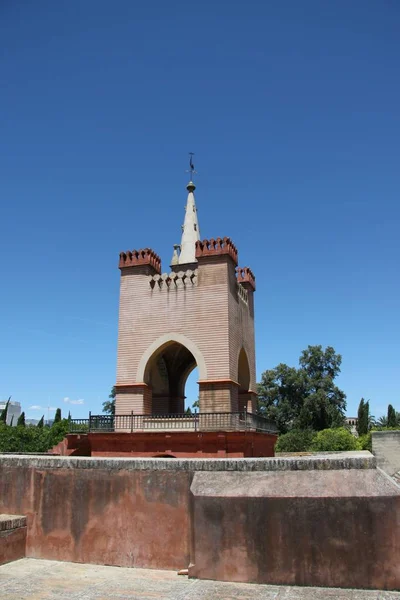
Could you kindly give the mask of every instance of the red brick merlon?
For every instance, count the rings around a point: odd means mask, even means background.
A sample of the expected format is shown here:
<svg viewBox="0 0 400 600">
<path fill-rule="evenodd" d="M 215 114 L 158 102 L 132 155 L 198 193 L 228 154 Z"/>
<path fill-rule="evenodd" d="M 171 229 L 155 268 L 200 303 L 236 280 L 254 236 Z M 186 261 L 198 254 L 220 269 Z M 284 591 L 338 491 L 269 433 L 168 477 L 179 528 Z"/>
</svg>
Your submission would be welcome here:
<svg viewBox="0 0 400 600">
<path fill-rule="evenodd" d="M 239 267 L 236 269 L 237 277 L 237 281 L 246 288 L 250 288 L 254 292 L 256 289 L 255 277 L 252 271 L 249 267 Z"/>
<path fill-rule="evenodd" d="M 119 268 L 121 269 L 131 267 L 144 266 L 148 265 L 154 269 L 156 273 L 161 274 L 161 259 L 152 249 L 148 248 L 144 248 L 144 249 L 121 252 L 119 256 Z"/>
<path fill-rule="evenodd" d="M 225 237 L 223 238 L 219 238 L 200 241 L 196 241 L 196 259 L 198 260 L 204 257 L 210 257 L 226 255 L 230 256 L 236 266 L 238 262 L 238 250 L 229 237 Z"/>
</svg>

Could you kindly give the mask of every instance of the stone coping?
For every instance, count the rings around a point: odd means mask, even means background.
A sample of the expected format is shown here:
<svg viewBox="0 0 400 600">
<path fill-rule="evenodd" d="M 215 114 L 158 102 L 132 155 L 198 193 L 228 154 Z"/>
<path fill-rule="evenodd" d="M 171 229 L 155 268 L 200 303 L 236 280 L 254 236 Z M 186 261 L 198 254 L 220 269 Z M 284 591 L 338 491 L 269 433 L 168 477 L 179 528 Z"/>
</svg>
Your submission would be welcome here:
<svg viewBox="0 0 400 600">
<path fill-rule="evenodd" d="M 26 527 L 27 522 L 25 516 L 18 515 L 0 514 L 0 531 L 4 531 L 18 529 L 16 528 Z"/>
<path fill-rule="evenodd" d="M 378 436 L 385 436 L 392 435 L 399 436 L 400 434 L 400 429 L 389 429 L 387 430 L 380 430 L 372 431 L 371 434 L 373 437 Z"/>
<path fill-rule="evenodd" d="M 5 468 L 31 467 L 41 469 L 91 469 L 123 471 L 184 471 L 188 472 L 207 471 L 240 471 L 244 472 L 261 471 L 292 471 L 325 470 L 372 469 L 376 468 L 376 459 L 369 451 L 356 451 L 354 452 L 322 453 L 317 455 L 297 457 L 267 458 L 198 458 L 175 459 L 171 458 L 89 457 L 76 457 L 7 455 L 0 455 L 0 467 Z"/>
</svg>

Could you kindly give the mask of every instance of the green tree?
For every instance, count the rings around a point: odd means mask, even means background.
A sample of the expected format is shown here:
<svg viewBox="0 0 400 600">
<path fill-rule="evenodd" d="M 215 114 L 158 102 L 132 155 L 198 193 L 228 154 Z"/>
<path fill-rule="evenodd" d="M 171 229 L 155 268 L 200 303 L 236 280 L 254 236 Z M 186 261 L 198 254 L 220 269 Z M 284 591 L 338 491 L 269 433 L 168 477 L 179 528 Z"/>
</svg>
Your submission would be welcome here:
<svg viewBox="0 0 400 600">
<path fill-rule="evenodd" d="M 11 397 L 11 395 L 8 399 L 4 408 L 1 412 L 0 415 L 0 422 L 6 423 L 7 422 L 8 408 L 10 403 Z"/>
<path fill-rule="evenodd" d="M 54 419 L 53 424 L 53 425 L 60 422 L 62 420 L 61 409 L 59 408 L 57 408 Z"/>
<path fill-rule="evenodd" d="M 275 449 L 276 452 L 297 452 L 308 451 L 310 450 L 314 433 L 310 430 L 292 430 L 287 433 L 279 436 Z"/>
<path fill-rule="evenodd" d="M 387 416 L 382 416 L 377 420 L 376 425 L 380 428 L 385 428 L 389 425 L 388 424 Z"/>
<path fill-rule="evenodd" d="M 359 443 L 356 437 L 347 429 L 343 427 L 342 428 L 328 429 L 317 432 L 314 438 L 311 446 L 313 450 L 317 452 L 326 451 L 347 451 L 359 449 Z"/>
<path fill-rule="evenodd" d="M 38 429 L 39 428 L 43 428 L 44 426 L 44 415 L 43 415 L 37 424 Z"/>
<path fill-rule="evenodd" d="M 387 427 L 396 427 L 397 423 L 396 412 L 394 408 L 391 404 L 388 405 L 387 420 Z"/>
<path fill-rule="evenodd" d="M 358 414 L 357 431 L 359 436 L 367 434 L 369 430 L 370 426 L 369 402 L 369 401 L 365 402 L 364 398 L 361 399 L 358 410 Z"/>
<path fill-rule="evenodd" d="M 282 434 L 294 429 L 306 429 L 321 430 L 329 428 L 342 426 L 344 422 L 344 414 L 346 407 L 345 394 L 334 384 L 334 380 L 340 372 L 341 357 L 331 346 L 324 349 L 319 345 L 309 347 L 302 352 L 299 361 L 299 368 L 290 367 L 285 364 L 280 364 L 272 370 L 268 370 L 263 373 L 258 387 L 259 405 L 259 413 L 274 421 Z"/>
<path fill-rule="evenodd" d="M 68 416 L 68 421 L 71 421 L 71 413 L 69 409 Z"/>
<path fill-rule="evenodd" d="M 111 415 L 115 415 L 115 406 L 116 388 L 117 387 L 113 386 L 109 395 L 109 400 L 105 401 L 103 404 L 103 412 Z"/>
<path fill-rule="evenodd" d="M 20 426 L 25 427 L 25 412 L 22 412 L 20 416 L 18 418 L 17 422 L 17 426 Z"/>
</svg>

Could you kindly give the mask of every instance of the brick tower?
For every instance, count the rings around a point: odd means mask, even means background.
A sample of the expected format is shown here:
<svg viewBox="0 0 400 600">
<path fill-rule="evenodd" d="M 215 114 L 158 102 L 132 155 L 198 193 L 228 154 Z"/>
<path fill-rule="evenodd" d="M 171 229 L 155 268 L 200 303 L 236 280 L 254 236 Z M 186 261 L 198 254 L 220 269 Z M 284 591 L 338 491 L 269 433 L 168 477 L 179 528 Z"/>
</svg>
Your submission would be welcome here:
<svg viewBox="0 0 400 600">
<path fill-rule="evenodd" d="M 119 266 L 121 273 L 116 396 L 116 414 L 168 415 L 184 412 L 184 391 L 186 381 L 191 371 L 197 366 L 199 375 L 199 401 L 200 413 L 247 411 L 254 414 L 256 407 L 255 350 L 254 333 L 254 305 L 255 277 L 248 267 L 238 268 L 238 254 L 235 245 L 226 237 L 201 241 L 194 194 L 195 186 L 191 180 L 187 186 L 188 195 L 181 244 L 174 247 L 170 273 L 162 273 L 160 257 L 150 248 L 120 253 Z"/>
</svg>

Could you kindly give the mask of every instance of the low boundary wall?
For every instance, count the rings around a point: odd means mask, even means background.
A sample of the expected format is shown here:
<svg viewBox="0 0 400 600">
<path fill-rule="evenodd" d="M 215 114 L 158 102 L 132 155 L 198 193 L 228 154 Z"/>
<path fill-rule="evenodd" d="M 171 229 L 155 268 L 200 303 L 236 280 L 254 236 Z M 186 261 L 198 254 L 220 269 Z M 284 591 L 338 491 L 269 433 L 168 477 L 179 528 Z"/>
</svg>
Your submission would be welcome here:
<svg viewBox="0 0 400 600">
<path fill-rule="evenodd" d="M 372 431 L 372 453 L 376 456 L 377 464 L 381 469 L 391 476 L 400 471 L 400 430 L 387 431 Z"/>
<path fill-rule="evenodd" d="M 47 559 L 176 570 L 189 567 L 190 576 L 213 579 L 291 584 L 390 589 L 400 589 L 400 488 L 375 465 L 375 458 L 367 452 L 296 458 L 213 459 L 141 459 L 113 458 L 0 456 L 0 511 L 26 515 L 28 524 L 26 556 Z"/>
</svg>

